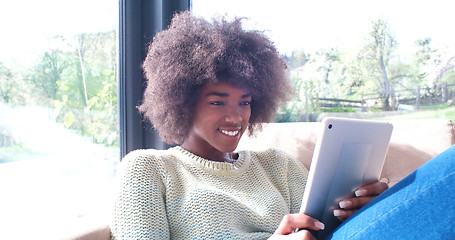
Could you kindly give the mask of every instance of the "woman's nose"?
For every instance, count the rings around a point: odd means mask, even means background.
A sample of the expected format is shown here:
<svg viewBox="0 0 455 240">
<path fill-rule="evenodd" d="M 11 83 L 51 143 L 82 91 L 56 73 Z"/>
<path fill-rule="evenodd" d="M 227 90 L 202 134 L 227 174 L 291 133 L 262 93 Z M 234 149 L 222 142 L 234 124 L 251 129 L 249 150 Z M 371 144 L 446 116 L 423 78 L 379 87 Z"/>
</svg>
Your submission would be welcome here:
<svg viewBox="0 0 455 240">
<path fill-rule="evenodd" d="M 227 122 L 234 123 L 238 123 L 242 121 L 242 117 L 240 109 L 236 108 L 231 108 L 226 112 L 225 117 L 225 121 Z"/>
</svg>

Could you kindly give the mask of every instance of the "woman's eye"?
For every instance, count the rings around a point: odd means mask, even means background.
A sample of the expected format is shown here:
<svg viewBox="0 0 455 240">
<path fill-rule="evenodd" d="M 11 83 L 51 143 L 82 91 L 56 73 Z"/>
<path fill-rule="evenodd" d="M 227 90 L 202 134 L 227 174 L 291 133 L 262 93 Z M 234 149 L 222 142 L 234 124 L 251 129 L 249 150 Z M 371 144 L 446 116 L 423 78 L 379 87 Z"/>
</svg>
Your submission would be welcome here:
<svg viewBox="0 0 455 240">
<path fill-rule="evenodd" d="M 214 102 L 210 102 L 211 105 L 219 106 L 220 105 L 224 105 L 224 103 L 220 101 L 216 101 Z"/>
<path fill-rule="evenodd" d="M 241 105 L 246 106 L 250 105 L 251 103 L 251 101 L 245 101 L 241 103 Z"/>
</svg>

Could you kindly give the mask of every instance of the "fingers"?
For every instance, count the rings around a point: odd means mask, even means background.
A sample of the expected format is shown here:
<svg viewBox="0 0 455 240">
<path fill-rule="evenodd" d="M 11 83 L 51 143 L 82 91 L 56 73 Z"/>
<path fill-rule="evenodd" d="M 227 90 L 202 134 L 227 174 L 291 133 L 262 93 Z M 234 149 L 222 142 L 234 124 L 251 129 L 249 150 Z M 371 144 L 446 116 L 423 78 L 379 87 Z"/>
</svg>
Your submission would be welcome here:
<svg viewBox="0 0 455 240">
<path fill-rule="evenodd" d="M 333 212 L 334 216 L 338 218 L 341 222 L 345 220 L 352 215 L 360 208 L 362 207 L 374 198 L 375 197 L 360 197 L 358 198 L 353 198 L 345 199 L 339 202 L 339 207 L 341 208 L 334 209 Z"/>
<path fill-rule="evenodd" d="M 316 239 L 309 231 L 305 230 L 302 230 L 300 231 L 286 235 L 281 235 L 276 233 L 272 235 L 269 239 L 270 240 L 278 240 L 293 239 L 312 240 L 316 240 Z"/>
<path fill-rule="evenodd" d="M 360 197 L 344 199 L 338 203 L 340 209 L 358 209 L 362 207 L 372 200 L 376 196 L 369 196 L 367 197 Z"/>
<path fill-rule="evenodd" d="M 388 189 L 388 185 L 384 182 L 379 181 L 363 186 L 355 191 L 354 193 L 356 197 L 352 198 L 343 199 L 343 200 L 339 202 L 339 209 L 334 209 L 333 214 L 341 221 L 343 221 L 355 213 L 359 209 L 365 205 L 377 196 L 383 192 Z"/>
<path fill-rule="evenodd" d="M 357 211 L 357 209 L 353 210 L 347 210 L 339 209 L 335 209 L 333 212 L 334 216 L 336 217 L 342 222 L 348 218 L 352 215 Z"/>
<path fill-rule="evenodd" d="M 378 195 L 388 189 L 388 185 L 384 182 L 378 181 L 371 184 L 363 186 L 354 192 L 357 197 L 362 197 L 367 196 Z"/>
<path fill-rule="evenodd" d="M 295 238 L 294 237 L 293 235 L 293 239 L 298 239 L 312 240 L 316 240 L 316 239 L 309 231 L 305 230 L 302 230 L 295 233 Z"/>
<path fill-rule="evenodd" d="M 275 232 L 277 234 L 284 235 L 289 234 L 294 232 L 294 229 L 302 229 L 302 228 L 314 230 L 323 230 L 325 227 L 323 223 L 319 221 L 304 214 L 289 214 L 284 216 L 278 228 Z"/>
<path fill-rule="evenodd" d="M 354 192 L 354 193 L 356 197 L 344 199 L 339 202 L 339 205 L 340 209 L 357 209 L 362 207 L 369 202 L 375 197 L 383 192 L 388 189 L 388 185 L 386 183 L 378 181 L 368 185 L 366 185 L 360 188 Z"/>
</svg>

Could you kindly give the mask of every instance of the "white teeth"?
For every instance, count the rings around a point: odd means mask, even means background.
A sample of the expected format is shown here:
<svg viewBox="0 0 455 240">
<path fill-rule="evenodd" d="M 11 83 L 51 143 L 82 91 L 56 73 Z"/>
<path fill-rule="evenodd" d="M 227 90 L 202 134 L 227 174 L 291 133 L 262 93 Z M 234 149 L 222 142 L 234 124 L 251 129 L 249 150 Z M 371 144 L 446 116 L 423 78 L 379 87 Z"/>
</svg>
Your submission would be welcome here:
<svg viewBox="0 0 455 240">
<path fill-rule="evenodd" d="M 230 136 L 236 136 L 239 132 L 239 130 L 234 131 L 220 130 L 222 133 Z"/>
</svg>

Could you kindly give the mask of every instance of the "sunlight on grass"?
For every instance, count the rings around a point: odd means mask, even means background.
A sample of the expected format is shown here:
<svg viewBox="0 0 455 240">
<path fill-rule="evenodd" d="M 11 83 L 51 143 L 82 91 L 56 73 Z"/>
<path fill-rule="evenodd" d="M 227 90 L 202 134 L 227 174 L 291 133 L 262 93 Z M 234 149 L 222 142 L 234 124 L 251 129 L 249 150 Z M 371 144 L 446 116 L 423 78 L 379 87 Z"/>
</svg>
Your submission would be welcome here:
<svg viewBox="0 0 455 240">
<path fill-rule="evenodd" d="M 442 119 L 448 119 L 454 121 L 455 119 L 455 107 L 451 107 L 444 109 L 424 110 L 409 112 L 404 112 L 401 114 L 382 117 L 381 119 L 385 120 L 404 119 L 429 119 L 433 118 Z"/>
</svg>

